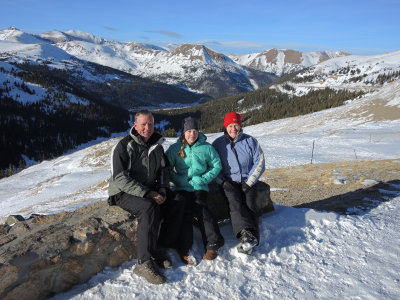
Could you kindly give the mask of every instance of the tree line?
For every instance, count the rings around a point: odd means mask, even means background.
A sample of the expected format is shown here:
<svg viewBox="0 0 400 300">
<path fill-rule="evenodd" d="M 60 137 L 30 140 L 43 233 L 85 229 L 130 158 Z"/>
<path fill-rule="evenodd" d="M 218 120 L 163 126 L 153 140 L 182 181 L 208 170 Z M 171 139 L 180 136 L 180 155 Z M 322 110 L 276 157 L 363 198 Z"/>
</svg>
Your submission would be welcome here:
<svg viewBox="0 0 400 300">
<path fill-rule="evenodd" d="M 240 94 L 209 102 L 197 106 L 178 109 L 164 110 L 153 112 L 157 120 L 167 119 L 171 124 L 167 131 L 168 135 L 172 135 L 181 129 L 181 122 L 185 117 L 190 115 L 199 119 L 200 123 L 200 130 L 206 133 L 218 132 L 223 131 L 223 118 L 226 113 L 233 111 L 243 114 L 243 126 L 252 125 L 274 120 L 306 114 L 338 106 L 343 105 L 346 100 L 355 99 L 365 93 L 359 91 L 337 90 L 329 88 L 314 90 L 303 96 L 292 96 L 267 87 L 252 92 Z"/>
</svg>

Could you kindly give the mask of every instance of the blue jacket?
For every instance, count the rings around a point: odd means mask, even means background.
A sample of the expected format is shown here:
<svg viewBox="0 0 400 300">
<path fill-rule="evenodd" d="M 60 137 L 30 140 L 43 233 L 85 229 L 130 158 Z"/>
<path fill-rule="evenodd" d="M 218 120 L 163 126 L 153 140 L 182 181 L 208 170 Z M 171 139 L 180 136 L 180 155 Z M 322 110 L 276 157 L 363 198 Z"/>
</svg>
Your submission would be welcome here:
<svg viewBox="0 0 400 300">
<path fill-rule="evenodd" d="M 245 183 L 251 187 L 257 182 L 265 170 L 265 162 L 263 152 L 256 139 L 251 136 L 246 134 L 241 131 L 237 137 L 232 141 L 226 132 L 224 135 L 216 139 L 212 144 L 219 154 L 222 164 L 222 171 L 218 177 L 217 182 L 221 182 L 228 179 L 240 183 Z"/>
<path fill-rule="evenodd" d="M 169 163 L 170 178 L 174 184 L 174 190 L 183 190 L 191 192 L 197 190 L 209 191 L 208 185 L 220 172 L 222 168 L 220 159 L 216 151 L 206 140 L 206 136 L 199 132 L 199 137 L 195 144 L 190 146 L 186 143 L 184 150 L 185 158 L 181 158 L 178 153 L 181 148 L 181 143 L 180 139 L 175 143 L 169 147 L 166 153 Z"/>
</svg>

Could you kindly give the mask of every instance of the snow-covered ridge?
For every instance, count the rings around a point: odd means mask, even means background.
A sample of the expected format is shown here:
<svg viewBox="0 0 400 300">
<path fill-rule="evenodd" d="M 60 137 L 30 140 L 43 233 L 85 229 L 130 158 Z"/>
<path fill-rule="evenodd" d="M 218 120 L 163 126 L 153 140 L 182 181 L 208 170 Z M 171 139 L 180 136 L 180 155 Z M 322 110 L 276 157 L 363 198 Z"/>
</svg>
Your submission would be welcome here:
<svg viewBox="0 0 400 300">
<path fill-rule="evenodd" d="M 318 52 L 302 52 L 291 50 L 270 49 L 260 53 L 256 53 L 241 55 L 231 55 L 230 57 L 239 64 L 251 67 L 261 71 L 274 73 L 280 76 L 294 72 L 319 63 L 332 58 L 350 55 L 350 54 L 343 52 L 322 51 Z"/>
</svg>

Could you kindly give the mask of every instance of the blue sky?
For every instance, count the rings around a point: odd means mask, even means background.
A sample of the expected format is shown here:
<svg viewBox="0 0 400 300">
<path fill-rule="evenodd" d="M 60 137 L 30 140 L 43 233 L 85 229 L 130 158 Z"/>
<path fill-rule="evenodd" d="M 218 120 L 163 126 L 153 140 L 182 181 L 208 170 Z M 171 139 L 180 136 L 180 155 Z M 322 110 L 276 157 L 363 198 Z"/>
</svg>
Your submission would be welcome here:
<svg viewBox="0 0 400 300">
<path fill-rule="evenodd" d="M 277 0 L 273 1 L 265 0 L 205 0 L 201 1 L 155 0 L 78 1 L 74 0 L 0 0 L 0 30 L 13 26 L 24 31 L 38 33 L 55 29 L 62 31 L 73 29 L 85 31 L 100 37 L 121 41 L 145 42 L 162 46 L 169 43 L 190 43 L 203 44 L 217 51 L 227 54 L 242 54 L 263 51 L 272 48 L 311 51 L 329 50 L 334 51 L 344 51 L 354 54 L 365 55 L 378 54 L 400 50 L 400 0 L 345 0 L 317 1 L 311 0 L 293 1 Z"/>
</svg>

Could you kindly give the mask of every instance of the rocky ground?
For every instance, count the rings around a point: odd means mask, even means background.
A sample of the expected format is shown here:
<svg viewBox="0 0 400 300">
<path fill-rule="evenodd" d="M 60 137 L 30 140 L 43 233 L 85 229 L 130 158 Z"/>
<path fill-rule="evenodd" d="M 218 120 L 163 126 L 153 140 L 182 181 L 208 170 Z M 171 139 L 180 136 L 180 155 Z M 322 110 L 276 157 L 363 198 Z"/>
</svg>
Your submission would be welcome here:
<svg viewBox="0 0 400 300">
<path fill-rule="evenodd" d="M 400 194 L 400 159 L 385 160 L 347 161 L 329 163 L 311 164 L 278 169 L 267 170 L 264 174 L 263 180 L 269 184 L 271 188 L 271 198 L 273 202 L 284 206 L 309 207 L 320 210 L 335 211 L 341 213 L 350 213 L 358 208 L 362 208 L 366 209 L 377 204 L 376 200 L 381 201 L 386 201 Z"/>
</svg>

